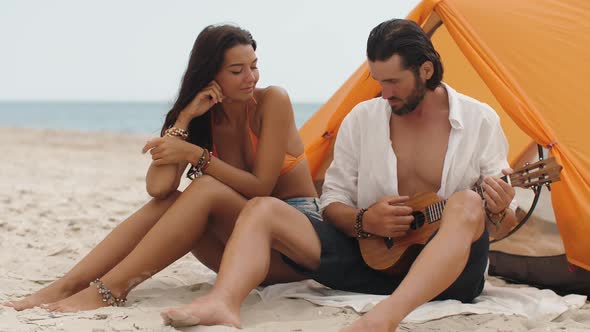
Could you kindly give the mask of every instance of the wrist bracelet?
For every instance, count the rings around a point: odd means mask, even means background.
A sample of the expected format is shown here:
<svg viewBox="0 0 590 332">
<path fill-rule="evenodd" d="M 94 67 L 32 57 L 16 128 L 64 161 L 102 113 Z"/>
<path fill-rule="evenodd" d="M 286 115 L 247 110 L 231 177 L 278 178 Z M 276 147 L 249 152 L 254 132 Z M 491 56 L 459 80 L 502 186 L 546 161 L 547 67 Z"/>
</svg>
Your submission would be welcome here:
<svg viewBox="0 0 590 332">
<path fill-rule="evenodd" d="M 207 149 L 203 149 L 203 151 L 196 164 L 197 165 L 192 165 L 188 172 L 187 173 L 187 177 L 192 180 L 203 175 L 203 169 L 210 160 L 210 154 L 208 150 Z"/>
<path fill-rule="evenodd" d="M 356 216 L 355 222 L 354 224 L 354 228 L 356 232 L 356 238 L 359 239 L 364 239 L 368 238 L 372 236 L 373 235 L 363 230 L 362 221 L 364 214 L 368 209 L 367 208 L 363 208 L 361 209 L 360 209 Z"/>
<path fill-rule="evenodd" d="M 208 155 L 207 160 L 201 170 L 202 173 L 209 167 L 213 154 L 210 150 L 208 153 Z"/>
<path fill-rule="evenodd" d="M 180 128 L 175 127 L 171 127 L 167 129 L 164 131 L 165 136 L 173 137 L 177 137 L 182 139 L 185 140 L 188 138 L 188 131 L 185 130 Z"/>
<path fill-rule="evenodd" d="M 491 223 L 495 225 L 500 225 L 504 219 L 506 215 L 507 211 L 507 208 L 498 213 L 494 213 L 490 211 L 486 205 L 484 208 L 486 216 Z"/>
</svg>

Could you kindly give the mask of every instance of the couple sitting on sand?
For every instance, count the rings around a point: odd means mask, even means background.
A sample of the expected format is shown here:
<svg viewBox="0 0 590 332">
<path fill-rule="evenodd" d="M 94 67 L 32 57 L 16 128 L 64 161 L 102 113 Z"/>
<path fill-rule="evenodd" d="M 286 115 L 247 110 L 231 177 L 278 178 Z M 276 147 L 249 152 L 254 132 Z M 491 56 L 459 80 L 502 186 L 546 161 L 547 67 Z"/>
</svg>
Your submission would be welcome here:
<svg viewBox="0 0 590 332">
<path fill-rule="evenodd" d="M 382 96 L 357 105 L 343 121 L 336 138 L 333 161 L 326 173 L 321 198 L 317 198 L 287 92 L 277 87 L 258 88 L 256 43 L 248 31 L 230 25 L 208 26 L 197 36 L 176 102 L 166 117 L 161 137 L 148 141 L 142 151 L 151 153 L 153 161 L 147 173 L 147 191 L 154 198 L 118 226 L 62 278 L 22 300 L 4 304 L 20 310 L 42 305 L 49 311 L 71 311 L 90 310 L 109 305 L 124 306 L 126 295 L 136 286 L 190 251 L 218 276 L 212 291 L 183 307 L 162 311 L 163 322 L 174 326 L 201 325 L 240 325 L 240 306 L 253 287 L 312 278 L 334 289 L 391 295 L 343 331 L 394 331 L 402 319 L 416 307 L 432 299 L 457 299 L 468 303 L 482 292 L 489 245 L 484 223 L 486 218 L 495 221 L 514 219 L 514 190 L 495 176 L 510 172 L 506 158 L 508 146 L 495 112 L 488 106 L 459 93 L 442 82 L 443 68 L 439 55 L 420 27 L 411 21 L 396 19 L 381 23 L 371 31 L 366 48 L 370 74 L 382 86 Z M 415 217 L 407 203 L 410 196 L 422 192 L 435 192 L 448 199 L 438 231 L 429 240 L 403 279 L 368 268 L 361 255 L 358 240 L 373 236 L 400 238 L 409 230 Z M 477 194 L 469 190 L 483 176 L 485 205 Z M 182 192 L 176 190 L 187 167 L 192 183 Z"/>
</svg>

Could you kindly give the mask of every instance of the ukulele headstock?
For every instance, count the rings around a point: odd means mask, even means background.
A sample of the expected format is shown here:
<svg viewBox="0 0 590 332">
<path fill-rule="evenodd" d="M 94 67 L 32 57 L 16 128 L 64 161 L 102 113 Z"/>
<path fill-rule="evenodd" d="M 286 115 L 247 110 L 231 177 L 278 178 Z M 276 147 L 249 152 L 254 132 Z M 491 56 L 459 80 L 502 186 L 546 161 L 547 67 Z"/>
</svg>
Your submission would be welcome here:
<svg viewBox="0 0 590 332">
<path fill-rule="evenodd" d="M 513 187 L 531 188 L 535 190 L 544 185 L 548 186 L 552 183 L 560 180 L 560 171 L 562 170 L 562 166 L 557 163 L 554 157 L 550 157 L 550 158 L 537 161 L 537 162 L 524 164 L 524 166 L 514 170 L 513 174 L 510 175 L 510 182 Z"/>
</svg>

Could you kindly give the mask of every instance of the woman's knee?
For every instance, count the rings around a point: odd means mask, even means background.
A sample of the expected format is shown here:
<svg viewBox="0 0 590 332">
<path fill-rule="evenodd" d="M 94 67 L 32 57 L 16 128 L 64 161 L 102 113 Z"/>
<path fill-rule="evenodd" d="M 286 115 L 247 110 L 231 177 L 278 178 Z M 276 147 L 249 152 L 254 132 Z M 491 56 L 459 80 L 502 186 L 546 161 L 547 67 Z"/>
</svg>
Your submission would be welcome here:
<svg viewBox="0 0 590 332">
<path fill-rule="evenodd" d="M 174 196 L 180 193 L 178 190 L 173 190 L 161 188 L 152 188 L 148 187 L 147 189 L 148 195 L 152 197 L 156 201 L 165 201 L 169 199 L 170 198 L 175 198 L 178 196 Z"/>
<path fill-rule="evenodd" d="M 221 195 L 232 193 L 235 192 L 231 188 L 222 182 L 211 176 L 207 175 L 202 176 L 197 178 L 192 181 L 183 192 L 186 195 L 199 195 L 200 198 L 209 197 L 217 197 Z"/>
<path fill-rule="evenodd" d="M 241 212 L 237 222 L 241 224 L 256 224 L 260 226 L 270 226 L 273 220 L 280 217 L 280 212 L 284 207 L 285 203 L 281 200 L 273 197 L 254 197 L 247 202 Z"/>
<path fill-rule="evenodd" d="M 152 195 L 153 199 L 152 197 L 151 203 L 158 205 L 169 205 L 175 201 L 180 196 L 181 192 L 179 190 L 175 190 L 173 191 L 159 194 L 154 196 Z"/>
<path fill-rule="evenodd" d="M 222 182 L 218 180 L 214 177 L 209 175 L 203 175 L 199 177 L 198 177 L 191 181 L 187 187 L 187 190 L 196 188 L 211 187 L 215 187 L 223 184 Z"/>
</svg>

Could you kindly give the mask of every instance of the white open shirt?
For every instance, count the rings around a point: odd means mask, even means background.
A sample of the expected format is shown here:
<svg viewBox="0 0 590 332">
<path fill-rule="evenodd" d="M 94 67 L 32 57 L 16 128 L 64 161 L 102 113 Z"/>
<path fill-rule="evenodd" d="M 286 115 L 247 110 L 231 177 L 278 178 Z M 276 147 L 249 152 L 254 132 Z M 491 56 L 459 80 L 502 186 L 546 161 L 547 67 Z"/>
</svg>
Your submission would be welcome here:
<svg viewBox="0 0 590 332">
<path fill-rule="evenodd" d="M 379 97 L 358 104 L 344 119 L 337 135 L 334 150 L 334 158 L 326 173 L 320 203 L 321 211 L 333 202 L 340 202 L 352 207 L 366 208 L 385 196 L 398 196 L 397 160 L 390 141 L 390 123 L 391 110 L 387 100 Z M 472 98 L 459 93 L 447 85 L 442 83 L 448 94 L 450 111 L 449 118 L 451 128 L 438 197 L 448 198 L 455 192 L 471 188 L 481 176 L 502 176 L 501 170 L 510 167 L 507 161 L 508 143 L 499 122 L 499 117 L 491 107 Z M 509 206 L 515 211 L 517 203 L 514 199 Z"/>
</svg>

